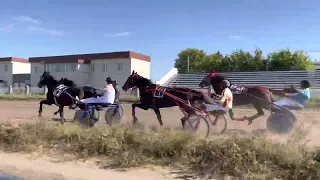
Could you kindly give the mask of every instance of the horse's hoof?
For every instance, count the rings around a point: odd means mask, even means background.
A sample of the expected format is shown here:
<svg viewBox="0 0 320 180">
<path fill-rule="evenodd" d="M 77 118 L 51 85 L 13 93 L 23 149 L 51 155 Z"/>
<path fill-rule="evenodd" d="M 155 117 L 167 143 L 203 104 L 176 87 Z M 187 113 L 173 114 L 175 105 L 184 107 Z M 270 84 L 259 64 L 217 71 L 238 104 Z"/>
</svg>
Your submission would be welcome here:
<svg viewBox="0 0 320 180">
<path fill-rule="evenodd" d="M 58 113 L 59 112 L 55 112 L 54 115 L 57 115 Z"/>
</svg>

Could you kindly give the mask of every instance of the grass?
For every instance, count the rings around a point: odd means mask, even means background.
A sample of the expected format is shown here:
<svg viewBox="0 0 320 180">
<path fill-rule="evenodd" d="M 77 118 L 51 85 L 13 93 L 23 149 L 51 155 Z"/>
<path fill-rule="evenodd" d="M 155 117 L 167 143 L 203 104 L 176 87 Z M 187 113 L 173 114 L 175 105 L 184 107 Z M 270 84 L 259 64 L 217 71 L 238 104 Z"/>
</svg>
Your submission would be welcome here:
<svg viewBox="0 0 320 180">
<path fill-rule="evenodd" d="M 46 97 L 45 95 L 35 94 L 30 95 L 20 94 L 4 94 L 0 95 L 0 100 L 9 100 L 26 101 L 38 101 L 46 99 Z M 120 102 L 136 102 L 140 100 L 137 97 L 129 95 L 121 95 L 120 98 Z"/>
<path fill-rule="evenodd" d="M 180 131 L 171 130 L 165 129 L 154 132 L 146 132 L 124 125 L 101 129 L 94 128 L 88 129 L 83 129 L 76 125 L 57 125 L 42 123 L 36 124 L 0 125 L 0 149 L 9 152 L 19 152 L 23 151 L 32 152 L 37 151 L 41 149 L 47 152 L 57 152 L 74 154 L 78 157 L 86 157 L 103 156 L 111 160 L 112 164 L 108 161 L 108 166 L 119 167 L 134 167 L 148 165 L 157 165 L 164 166 L 171 165 L 184 168 L 187 172 L 208 178 L 213 176 L 220 177 L 227 175 L 232 176 L 237 179 L 273 179 L 275 178 L 292 180 L 297 179 L 306 179 L 310 177 L 313 179 L 320 179 L 320 171 L 319 167 L 320 153 L 308 151 L 305 147 L 298 145 L 296 140 L 290 140 L 295 143 L 281 144 L 272 142 L 262 138 L 230 138 L 200 139 Z"/>
</svg>

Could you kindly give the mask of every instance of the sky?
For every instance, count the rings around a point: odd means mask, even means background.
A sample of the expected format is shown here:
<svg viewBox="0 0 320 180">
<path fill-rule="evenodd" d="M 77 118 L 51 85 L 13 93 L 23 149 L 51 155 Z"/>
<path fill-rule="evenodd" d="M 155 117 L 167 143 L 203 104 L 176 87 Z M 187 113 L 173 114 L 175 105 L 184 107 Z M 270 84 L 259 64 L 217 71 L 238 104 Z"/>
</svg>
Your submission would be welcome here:
<svg viewBox="0 0 320 180">
<path fill-rule="evenodd" d="M 17 0 L 1 1 L 0 12 L 0 57 L 30 57 L 87 53 L 95 53 L 121 51 L 132 51 L 151 56 L 151 80 L 158 80 L 172 68 L 177 54 L 185 48 L 196 48 L 203 49 L 208 53 L 212 53 L 218 50 L 225 54 L 237 49 L 241 49 L 253 52 L 256 46 L 262 49 L 265 54 L 285 48 L 296 50 L 302 49 L 308 52 L 313 59 L 320 59 L 320 1 L 314 0 L 191 0 L 119 0 L 115 1 L 105 0 L 92 0 L 88 1 L 82 0 L 31 0 L 27 1 Z"/>
</svg>

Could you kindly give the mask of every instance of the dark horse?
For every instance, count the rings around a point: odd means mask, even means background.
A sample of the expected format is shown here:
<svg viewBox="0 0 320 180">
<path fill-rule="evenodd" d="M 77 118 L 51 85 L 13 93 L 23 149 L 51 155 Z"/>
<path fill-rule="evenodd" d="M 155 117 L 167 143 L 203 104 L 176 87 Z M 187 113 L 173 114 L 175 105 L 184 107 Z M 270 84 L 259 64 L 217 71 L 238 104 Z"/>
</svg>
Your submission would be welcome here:
<svg viewBox="0 0 320 180">
<path fill-rule="evenodd" d="M 131 75 L 127 79 L 122 88 L 125 92 L 126 91 L 131 88 L 135 87 L 139 89 L 140 97 L 140 103 L 136 103 L 132 104 L 132 114 L 134 123 L 138 120 L 135 114 L 135 108 L 138 107 L 144 110 L 153 109 L 156 115 L 161 127 L 163 124 L 159 108 L 178 106 L 189 116 L 195 114 L 197 111 L 188 104 L 195 105 L 196 102 L 203 102 L 203 95 L 201 92 L 197 91 L 187 88 L 176 88 L 164 87 L 153 84 L 150 80 L 143 77 L 139 75 L 133 71 Z M 181 119 L 183 127 L 187 119 L 188 118 L 184 117 Z"/>
<path fill-rule="evenodd" d="M 78 88 L 74 86 L 70 86 L 63 90 L 63 94 L 62 92 L 59 96 L 60 97 L 54 96 L 54 92 L 61 83 L 60 83 L 51 76 L 49 72 L 45 72 L 40 76 L 40 80 L 37 87 L 42 88 L 43 86 L 47 86 L 48 90 L 47 96 L 46 100 L 42 100 L 40 103 L 39 112 L 39 116 L 41 116 L 43 108 L 43 104 L 46 104 L 50 106 L 53 104 L 57 105 L 60 109 L 55 113 L 59 112 L 60 114 L 61 119 L 61 123 L 64 123 L 64 118 L 63 107 L 66 106 L 71 106 L 75 103 L 75 99 L 74 99 L 76 96 L 81 97 L 85 97 L 84 94 L 89 94 L 86 96 L 90 97 L 94 96 L 94 93 L 91 93 L 80 88 Z"/>
<path fill-rule="evenodd" d="M 248 120 L 250 125 L 251 124 L 253 120 L 263 115 L 264 115 L 264 113 L 263 109 L 270 110 L 272 102 L 274 101 L 273 98 L 273 93 L 267 88 L 255 86 L 249 86 L 237 85 L 237 89 L 241 89 L 244 91 L 239 91 L 235 90 L 239 93 L 234 93 L 233 98 L 233 105 L 236 106 L 246 105 L 251 104 L 255 107 L 258 112 L 257 114 L 250 117 L 236 118 L 234 116 L 232 109 L 229 110 L 229 114 L 232 120 L 240 120 L 238 121 Z M 226 80 L 226 78 L 222 76 L 216 75 L 212 72 L 202 80 L 199 85 L 201 88 L 206 87 L 211 85 L 213 88 L 216 94 L 221 94 L 223 90 L 220 86 L 220 82 L 223 80 Z M 231 88 L 232 92 L 235 89 Z"/>
</svg>

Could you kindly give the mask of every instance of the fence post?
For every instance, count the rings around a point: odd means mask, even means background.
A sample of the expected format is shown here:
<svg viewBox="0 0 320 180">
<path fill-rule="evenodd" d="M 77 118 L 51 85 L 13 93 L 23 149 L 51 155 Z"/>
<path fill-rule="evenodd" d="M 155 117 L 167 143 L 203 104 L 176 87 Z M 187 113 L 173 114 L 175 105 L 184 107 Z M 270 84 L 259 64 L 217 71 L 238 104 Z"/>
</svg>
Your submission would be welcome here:
<svg viewBox="0 0 320 180">
<path fill-rule="evenodd" d="M 8 94 L 12 94 L 12 89 L 13 91 L 12 87 L 13 86 L 8 86 Z"/>
<path fill-rule="evenodd" d="M 136 88 L 136 97 L 139 98 L 140 98 L 140 95 L 139 88 Z"/>
<path fill-rule="evenodd" d="M 25 85 L 25 94 L 28 95 L 30 94 L 30 87 L 27 85 Z"/>
</svg>

